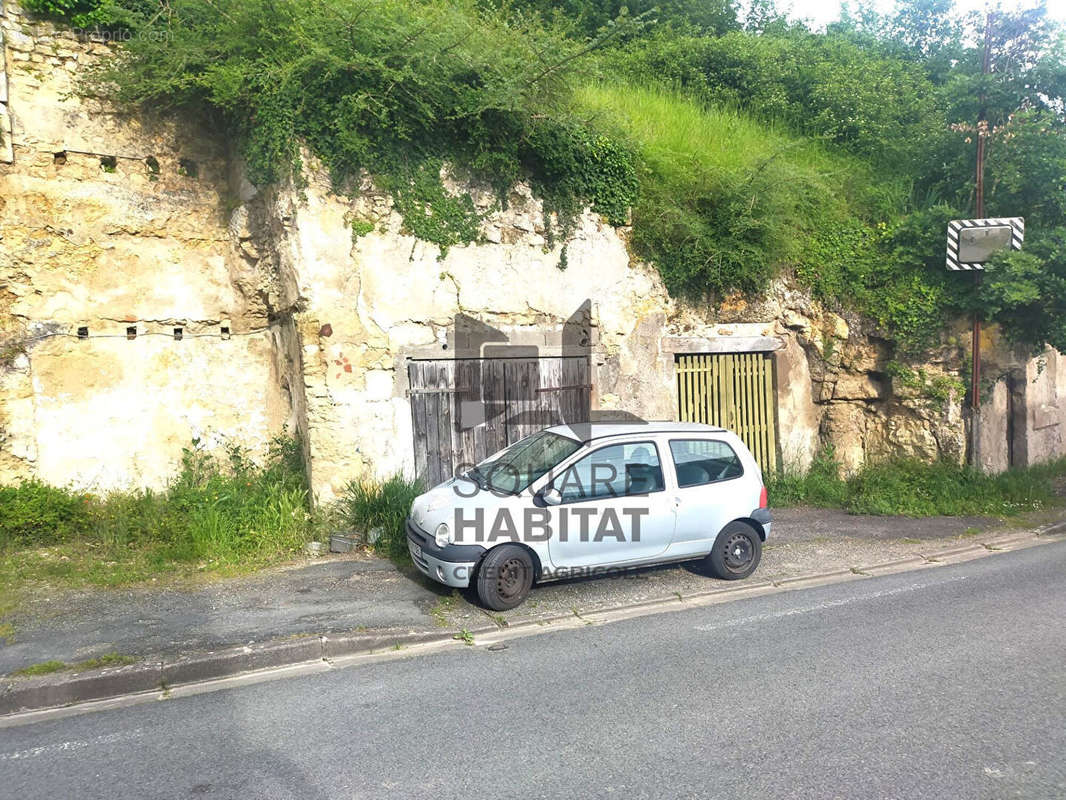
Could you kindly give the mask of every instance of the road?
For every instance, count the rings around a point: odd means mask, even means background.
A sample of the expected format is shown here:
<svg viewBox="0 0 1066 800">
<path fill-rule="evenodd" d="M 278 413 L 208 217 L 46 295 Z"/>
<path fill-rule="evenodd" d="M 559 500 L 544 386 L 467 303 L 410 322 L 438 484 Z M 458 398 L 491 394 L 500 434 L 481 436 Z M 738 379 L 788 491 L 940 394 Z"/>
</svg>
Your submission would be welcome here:
<svg viewBox="0 0 1066 800">
<path fill-rule="evenodd" d="M 448 798 L 553 797 L 672 798 L 1066 798 L 1066 541 L 966 563 L 511 640 L 505 650 L 470 647 L 0 730 L 0 796 L 14 798 Z"/>
</svg>

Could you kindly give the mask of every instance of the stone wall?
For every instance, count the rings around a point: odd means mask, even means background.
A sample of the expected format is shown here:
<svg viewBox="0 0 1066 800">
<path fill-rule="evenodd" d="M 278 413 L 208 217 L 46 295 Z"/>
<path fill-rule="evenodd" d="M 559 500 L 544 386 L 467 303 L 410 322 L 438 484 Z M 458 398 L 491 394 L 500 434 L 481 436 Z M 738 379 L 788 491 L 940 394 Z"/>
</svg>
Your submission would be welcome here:
<svg viewBox="0 0 1066 800">
<path fill-rule="evenodd" d="M 11 126 L 9 162 L 0 167 L 0 482 L 33 475 L 53 483 L 102 488 L 137 485 L 160 486 L 175 472 L 182 449 L 198 437 L 207 444 L 238 443 L 260 453 L 291 418 L 291 402 L 282 388 L 278 341 L 282 334 L 255 287 L 243 280 L 246 264 L 229 231 L 226 209 L 232 205 L 226 148 L 190 119 L 159 123 L 122 117 L 96 102 L 69 96 L 78 70 L 109 53 L 108 47 L 27 19 L 9 2 L 0 21 L 5 46 L 7 111 Z"/>
<path fill-rule="evenodd" d="M 1010 467 L 1037 464 L 1066 455 L 1066 358 L 1051 348 L 1035 356 L 1023 349 L 1011 348 L 1001 340 L 996 329 L 985 329 L 982 339 L 982 408 L 980 418 L 980 441 L 978 459 L 985 471 L 998 472 Z"/>
<path fill-rule="evenodd" d="M 322 170 L 305 154 L 305 188 L 260 190 L 244 179 L 240 163 L 197 120 L 131 118 L 69 93 L 80 68 L 109 53 L 108 47 L 27 19 L 9 2 L 1 19 L 6 69 L 0 127 L 10 120 L 9 153 L 0 152 L 0 322 L 0 482 L 35 476 L 54 483 L 100 488 L 163 485 L 194 437 L 213 447 L 232 441 L 261 454 L 272 437 L 287 429 L 304 439 L 311 480 L 319 500 L 330 501 L 353 477 L 413 470 L 413 436 L 407 381 L 408 358 L 446 357 L 453 316 L 464 312 L 504 332 L 512 343 L 536 345 L 545 356 L 558 352 L 563 323 L 587 298 L 592 304 L 593 408 L 626 410 L 652 420 L 676 417 L 675 357 L 681 353 L 751 351 L 774 352 L 781 455 L 785 465 L 802 468 L 827 444 L 850 470 L 871 458 L 902 455 L 963 460 L 968 442 L 958 378 L 967 340 L 962 330 L 921 365 L 900 365 L 870 320 L 828 312 L 783 277 L 759 300 L 732 298 L 713 307 L 690 307 L 669 297 L 654 269 L 631 258 L 627 228 L 613 229 L 592 213 L 583 213 L 566 241 L 549 244 L 542 205 L 525 186 L 515 186 L 504 208 L 488 188 L 466 186 L 485 217 L 479 242 L 445 253 L 407 233 L 389 198 L 367 179 L 354 199 L 337 197 Z M 1007 466 L 1012 435 L 1014 463 L 1031 463 L 1063 452 L 1066 364 L 1055 352 L 1032 361 L 990 341 L 992 375 L 982 454 L 989 469 Z M 372 232 L 353 239 L 355 220 L 374 223 Z"/>
</svg>

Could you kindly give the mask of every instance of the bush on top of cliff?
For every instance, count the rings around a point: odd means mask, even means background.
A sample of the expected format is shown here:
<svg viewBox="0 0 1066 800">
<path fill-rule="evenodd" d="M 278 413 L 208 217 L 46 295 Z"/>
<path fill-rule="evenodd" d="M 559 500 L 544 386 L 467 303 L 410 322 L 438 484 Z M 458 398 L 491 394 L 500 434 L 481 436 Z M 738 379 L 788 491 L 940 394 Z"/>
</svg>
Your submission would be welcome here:
<svg viewBox="0 0 1066 800">
<path fill-rule="evenodd" d="M 474 207 L 464 199 L 449 198 L 440 188 L 439 169 L 446 161 L 503 189 L 528 176 L 558 209 L 572 210 L 587 203 L 616 223 L 621 222 L 636 190 L 634 158 L 627 149 L 568 116 L 567 103 L 580 56 L 600 42 L 576 43 L 536 16 L 487 11 L 472 0 L 458 2 L 399 0 L 173 0 L 122 45 L 120 57 L 105 64 L 90 82 L 126 103 L 153 109 L 191 108 L 216 112 L 239 141 L 253 180 L 268 183 L 289 176 L 298 162 L 298 143 L 304 143 L 328 166 L 338 191 L 348 189 L 361 169 L 369 170 L 393 192 L 412 232 L 445 246 L 472 238 Z"/>
<path fill-rule="evenodd" d="M 158 0 L 22 0 L 25 9 L 41 17 L 66 22 L 79 29 L 101 29 L 105 30 L 137 28 L 159 10 Z"/>
</svg>

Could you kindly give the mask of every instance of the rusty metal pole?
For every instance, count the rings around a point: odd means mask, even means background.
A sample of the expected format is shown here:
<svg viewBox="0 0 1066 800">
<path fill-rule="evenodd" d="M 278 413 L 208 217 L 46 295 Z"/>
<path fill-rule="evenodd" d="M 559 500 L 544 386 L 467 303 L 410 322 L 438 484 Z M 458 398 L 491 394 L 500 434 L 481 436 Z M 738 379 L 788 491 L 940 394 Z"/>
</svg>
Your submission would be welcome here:
<svg viewBox="0 0 1066 800">
<path fill-rule="evenodd" d="M 981 364 L 980 351 L 981 321 L 979 309 L 975 308 L 973 319 L 972 334 L 971 403 L 971 460 L 974 468 L 981 469 L 980 450 L 980 370 Z M 976 153 L 976 218 L 984 218 L 984 170 L 987 118 L 984 90 L 982 85 L 981 103 L 978 115 Z M 991 55 L 992 13 L 988 13 L 986 20 L 982 69 L 982 76 L 990 73 Z M 974 269 L 975 287 L 979 287 L 981 282 L 981 270 Z"/>
</svg>

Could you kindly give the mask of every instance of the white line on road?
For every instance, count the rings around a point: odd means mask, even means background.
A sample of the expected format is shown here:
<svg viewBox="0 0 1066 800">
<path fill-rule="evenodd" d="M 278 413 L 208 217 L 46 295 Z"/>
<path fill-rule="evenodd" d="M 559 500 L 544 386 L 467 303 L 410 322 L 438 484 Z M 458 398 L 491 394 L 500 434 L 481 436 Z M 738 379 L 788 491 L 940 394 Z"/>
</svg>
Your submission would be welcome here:
<svg viewBox="0 0 1066 800">
<path fill-rule="evenodd" d="M 34 758 L 44 755 L 52 755 L 93 746 L 113 744 L 119 742 L 129 741 L 144 736 L 141 727 L 128 731 L 124 731 L 98 736 L 88 740 L 72 740 L 5 753 L 0 753 L 0 761 L 8 761 Z"/>
<path fill-rule="evenodd" d="M 918 583 L 894 589 L 881 591 L 863 595 L 775 612 L 754 615 L 734 620 L 712 624 L 695 626 L 695 630 L 702 632 L 710 632 L 725 628 L 778 619 L 786 617 L 821 611 L 858 602 L 875 599 L 887 596 L 896 595 L 957 581 L 965 580 L 966 576 L 957 576 L 948 579 L 934 582 Z"/>
</svg>

